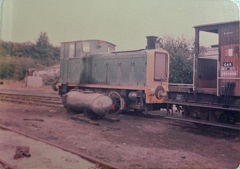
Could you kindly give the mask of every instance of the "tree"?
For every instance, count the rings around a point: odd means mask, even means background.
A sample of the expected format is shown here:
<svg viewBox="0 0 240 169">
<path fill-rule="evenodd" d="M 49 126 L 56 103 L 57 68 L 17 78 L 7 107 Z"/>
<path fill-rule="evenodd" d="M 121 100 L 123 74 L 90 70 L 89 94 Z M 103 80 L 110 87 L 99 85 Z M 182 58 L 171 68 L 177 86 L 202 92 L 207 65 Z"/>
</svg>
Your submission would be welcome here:
<svg viewBox="0 0 240 169">
<path fill-rule="evenodd" d="M 49 43 L 49 40 L 47 35 L 46 32 L 41 32 L 39 37 L 36 43 L 35 48 L 35 52 L 32 56 L 40 60 L 42 64 L 47 65 L 47 66 L 51 65 L 57 61 L 58 61 L 60 57 L 59 58 L 60 53 L 59 48 L 55 47 Z"/>
<path fill-rule="evenodd" d="M 41 32 L 39 37 L 36 43 L 36 47 L 43 48 L 41 49 L 46 49 L 50 46 L 47 34 L 45 33 L 47 32 Z"/>
<path fill-rule="evenodd" d="M 168 38 L 159 39 L 158 42 L 162 48 L 168 51 L 170 55 L 170 83 L 192 83 L 193 75 L 193 48 L 191 44 L 184 39 L 182 38 L 174 39 L 170 37 L 166 37 Z"/>
<path fill-rule="evenodd" d="M 40 60 L 41 62 L 46 64 L 45 61 L 49 56 L 49 51 L 48 53 L 49 48 L 49 44 L 50 46 L 48 39 L 48 37 L 46 33 L 41 32 L 39 37 L 36 43 L 35 48 L 35 53 L 33 53 L 33 57 L 35 57 L 35 58 Z"/>
</svg>

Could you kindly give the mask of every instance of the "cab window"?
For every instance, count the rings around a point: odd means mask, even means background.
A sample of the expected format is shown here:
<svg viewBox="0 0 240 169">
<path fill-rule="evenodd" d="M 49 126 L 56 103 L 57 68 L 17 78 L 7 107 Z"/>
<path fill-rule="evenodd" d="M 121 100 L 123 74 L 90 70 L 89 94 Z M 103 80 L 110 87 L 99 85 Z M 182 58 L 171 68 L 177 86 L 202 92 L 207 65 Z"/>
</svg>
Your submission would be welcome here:
<svg viewBox="0 0 240 169">
<path fill-rule="evenodd" d="M 154 72 L 154 80 L 159 81 L 165 81 L 167 80 L 168 70 L 168 58 L 166 53 L 157 52 L 155 53 Z"/>
</svg>

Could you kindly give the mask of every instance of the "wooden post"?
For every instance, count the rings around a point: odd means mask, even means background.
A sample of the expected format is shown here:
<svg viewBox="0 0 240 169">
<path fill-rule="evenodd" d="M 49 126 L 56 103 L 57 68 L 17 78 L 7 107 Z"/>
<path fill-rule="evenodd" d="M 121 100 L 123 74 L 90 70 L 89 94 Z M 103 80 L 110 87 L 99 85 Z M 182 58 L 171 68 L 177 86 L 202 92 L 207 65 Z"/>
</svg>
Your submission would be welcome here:
<svg viewBox="0 0 240 169">
<path fill-rule="evenodd" d="M 199 29 L 195 28 L 195 43 L 194 41 L 195 48 L 194 61 L 194 65 L 193 80 L 193 89 L 195 92 L 198 86 L 198 64 L 199 48 Z"/>
</svg>

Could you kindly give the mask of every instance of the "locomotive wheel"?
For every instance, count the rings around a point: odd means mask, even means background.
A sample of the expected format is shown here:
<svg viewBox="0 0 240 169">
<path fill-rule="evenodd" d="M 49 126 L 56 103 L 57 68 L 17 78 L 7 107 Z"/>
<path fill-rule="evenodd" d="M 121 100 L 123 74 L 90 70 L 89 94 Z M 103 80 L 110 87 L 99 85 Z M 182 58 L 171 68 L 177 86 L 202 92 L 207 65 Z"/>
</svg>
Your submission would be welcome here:
<svg viewBox="0 0 240 169">
<path fill-rule="evenodd" d="M 224 112 L 219 116 L 219 120 L 221 123 L 234 124 L 236 123 L 236 115 L 232 112 Z"/>
<path fill-rule="evenodd" d="M 112 100 L 113 103 L 111 113 L 117 114 L 122 112 L 125 108 L 125 101 L 123 97 L 121 97 L 119 93 L 115 91 L 110 91 L 108 94 L 108 95 Z"/>
</svg>

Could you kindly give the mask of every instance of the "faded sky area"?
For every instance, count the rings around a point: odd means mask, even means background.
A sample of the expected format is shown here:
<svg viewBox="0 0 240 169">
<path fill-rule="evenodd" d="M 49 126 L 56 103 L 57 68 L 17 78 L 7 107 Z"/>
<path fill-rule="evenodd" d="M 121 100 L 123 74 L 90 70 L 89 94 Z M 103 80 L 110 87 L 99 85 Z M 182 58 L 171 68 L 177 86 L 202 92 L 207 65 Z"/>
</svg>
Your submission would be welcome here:
<svg viewBox="0 0 240 169">
<path fill-rule="evenodd" d="M 150 35 L 162 36 L 183 37 L 190 40 L 194 39 L 194 31 L 193 26 L 197 25 L 220 22 L 239 20 L 239 9 L 237 5 L 230 0 L 4 0 L 3 4 L 1 32 L 1 36 L 3 40 L 8 40 L 21 42 L 26 41 L 36 41 L 40 32 L 47 32 L 51 42 L 57 45 L 62 41 L 66 41 L 90 39 L 97 39 L 106 40 L 116 44 L 118 50 L 126 50 L 144 48 L 146 44 L 145 36 Z"/>
</svg>

